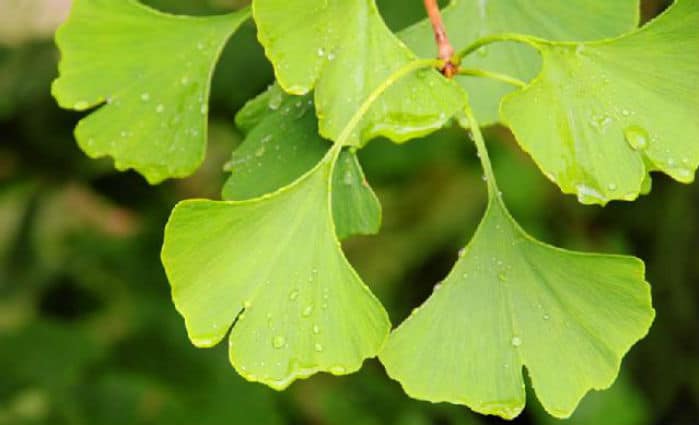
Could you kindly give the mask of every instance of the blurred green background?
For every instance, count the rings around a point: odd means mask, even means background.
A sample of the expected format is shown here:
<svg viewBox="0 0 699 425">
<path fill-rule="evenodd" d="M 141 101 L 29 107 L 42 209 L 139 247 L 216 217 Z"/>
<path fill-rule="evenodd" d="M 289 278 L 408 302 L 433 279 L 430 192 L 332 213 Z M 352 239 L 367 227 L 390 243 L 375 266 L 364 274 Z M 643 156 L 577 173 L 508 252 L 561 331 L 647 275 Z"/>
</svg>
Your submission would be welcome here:
<svg viewBox="0 0 699 425">
<path fill-rule="evenodd" d="M 70 6 L 70 0 L 0 0 L 0 425 L 31 424 L 67 424 L 262 425 L 303 424 L 361 425 L 502 424 L 497 418 L 476 415 L 464 407 L 410 400 L 385 374 L 377 360 L 369 360 L 358 374 L 340 378 L 321 374 L 278 393 L 260 385 L 244 382 L 228 364 L 224 343 L 215 349 L 198 350 L 188 342 L 182 320 L 174 309 L 159 258 L 163 225 L 177 200 L 193 197 L 217 198 L 224 178 L 221 167 L 241 138 L 231 119 L 245 101 L 264 89 L 274 78 L 249 22 L 233 37 L 219 64 L 212 89 L 209 150 L 206 164 L 192 177 L 151 187 L 135 172 L 115 173 L 109 160 L 91 161 L 78 150 L 71 133 L 81 114 L 59 110 L 48 91 L 59 56 L 49 37 Z M 532 393 L 525 411 L 514 424 L 639 425 L 698 425 L 699 413 L 699 185 L 683 186 L 657 174 L 651 194 L 634 203 L 614 203 L 604 208 L 582 206 L 548 182 L 503 128 L 490 128 L 486 134 L 505 199 L 524 227 L 538 238 L 567 248 L 638 255 L 646 261 L 657 317 L 648 337 L 634 347 L 624 361 L 620 378 L 610 390 L 588 394 L 571 420 L 559 421 L 545 416 Z M 384 224 L 379 236 L 353 238 L 344 243 L 348 257 L 388 309 L 395 325 L 430 294 L 434 284 L 444 277 L 477 224 L 485 204 L 485 191 L 474 148 L 459 131 L 447 130 L 399 147 L 378 139 L 360 153 L 366 172 L 384 206 Z M 241 7 L 240 0 L 152 0 L 145 2 L 171 12 L 204 14 Z M 420 0 L 379 0 L 381 12 L 395 31 L 424 16 Z M 665 5 L 663 1 L 643 1 L 644 20 L 656 15 Z"/>
</svg>

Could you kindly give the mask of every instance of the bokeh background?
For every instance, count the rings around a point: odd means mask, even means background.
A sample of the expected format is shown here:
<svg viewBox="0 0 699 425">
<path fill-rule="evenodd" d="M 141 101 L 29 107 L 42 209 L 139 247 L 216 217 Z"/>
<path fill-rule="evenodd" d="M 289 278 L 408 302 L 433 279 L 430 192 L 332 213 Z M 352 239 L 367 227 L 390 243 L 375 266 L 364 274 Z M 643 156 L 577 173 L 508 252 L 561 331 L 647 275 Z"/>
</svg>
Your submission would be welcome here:
<svg viewBox="0 0 699 425">
<path fill-rule="evenodd" d="M 208 161 L 194 176 L 151 187 L 138 174 L 115 172 L 109 160 L 91 161 L 78 150 L 71 133 L 81 114 L 59 110 L 48 91 L 59 57 L 50 37 L 70 7 L 70 0 L 0 0 L 0 425 L 32 424 L 309 425 L 453 425 L 502 424 L 500 419 L 476 415 L 464 407 L 410 400 L 373 359 L 359 373 L 345 377 L 318 376 L 296 383 L 282 393 L 242 380 L 228 364 L 224 343 L 213 349 L 196 349 L 188 342 L 182 321 L 173 307 L 159 257 L 163 226 L 176 201 L 192 197 L 217 198 L 224 178 L 222 166 L 241 139 L 232 118 L 245 101 L 265 89 L 274 77 L 249 22 L 233 37 L 217 68 L 212 91 Z M 502 127 L 485 131 L 505 199 L 520 223 L 538 238 L 567 248 L 638 255 L 646 261 L 657 317 L 648 337 L 636 345 L 625 359 L 619 380 L 610 390 L 588 394 L 571 420 L 562 422 L 546 416 L 531 393 L 527 408 L 515 424 L 636 425 L 698 425 L 699 421 L 699 185 L 681 185 L 657 174 L 652 192 L 635 203 L 613 203 L 605 208 L 582 206 L 547 181 Z M 460 131 L 448 130 L 399 146 L 378 139 L 360 153 L 367 175 L 384 206 L 384 225 L 378 237 L 356 237 L 343 243 L 349 258 L 387 308 L 396 325 L 431 293 L 433 285 L 444 277 L 477 224 L 485 204 L 485 191 L 474 148 Z M 151 0 L 146 3 L 170 12 L 205 14 L 235 9 L 244 3 L 236 0 Z M 424 17 L 421 0 L 379 0 L 382 15 L 397 30 Z M 642 1 L 644 20 L 660 12 L 666 1 Z"/>
</svg>

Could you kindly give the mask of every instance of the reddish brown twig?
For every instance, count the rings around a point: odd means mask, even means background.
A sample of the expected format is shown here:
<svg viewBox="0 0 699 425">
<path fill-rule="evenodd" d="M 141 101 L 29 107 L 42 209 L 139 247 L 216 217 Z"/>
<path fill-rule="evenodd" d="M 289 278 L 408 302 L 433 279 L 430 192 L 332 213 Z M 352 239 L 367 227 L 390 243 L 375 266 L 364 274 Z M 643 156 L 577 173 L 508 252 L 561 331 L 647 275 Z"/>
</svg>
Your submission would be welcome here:
<svg viewBox="0 0 699 425">
<path fill-rule="evenodd" d="M 458 71 L 458 64 L 454 63 L 453 58 L 454 54 L 454 50 L 448 38 L 441 16 L 437 2 L 437 0 L 424 0 L 424 5 L 432 25 L 438 49 L 438 58 L 445 62 L 441 70 L 442 74 L 448 78 L 453 77 Z"/>
</svg>

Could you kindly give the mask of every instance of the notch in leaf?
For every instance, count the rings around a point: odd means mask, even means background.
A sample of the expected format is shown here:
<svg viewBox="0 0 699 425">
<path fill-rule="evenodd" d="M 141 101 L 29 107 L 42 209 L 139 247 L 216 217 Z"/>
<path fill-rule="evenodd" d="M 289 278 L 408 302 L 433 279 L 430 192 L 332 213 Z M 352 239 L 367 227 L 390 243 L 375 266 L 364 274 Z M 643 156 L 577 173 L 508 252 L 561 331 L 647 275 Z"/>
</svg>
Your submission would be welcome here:
<svg viewBox="0 0 699 425">
<path fill-rule="evenodd" d="M 53 83 L 52 92 L 61 107 L 82 111 L 97 106 L 101 106 L 77 124 L 75 136 L 81 148 L 91 157 L 112 156 L 118 170 L 134 168 L 153 184 L 170 177 L 183 177 L 192 173 L 203 161 L 206 144 L 209 89 L 214 66 L 226 41 L 249 16 L 248 9 L 225 15 L 206 17 L 176 16 L 153 10 L 134 0 L 75 0 L 70 16 L 57 32 L 56 41 L 62 55 L 59 65 L 59 76 Z"/>
</svg>

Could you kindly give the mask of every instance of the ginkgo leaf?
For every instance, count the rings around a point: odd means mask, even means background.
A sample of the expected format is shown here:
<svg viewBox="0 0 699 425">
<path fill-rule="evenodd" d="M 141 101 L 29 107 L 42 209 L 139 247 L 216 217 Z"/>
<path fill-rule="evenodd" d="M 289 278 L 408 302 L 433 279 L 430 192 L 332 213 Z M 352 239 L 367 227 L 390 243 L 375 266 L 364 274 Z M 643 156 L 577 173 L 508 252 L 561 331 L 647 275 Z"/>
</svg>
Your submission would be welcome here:
<svg viewBox="0 0 699 425">
<path fill-rule="evenodd" d="M 464 404 L 480 413 L 498 415 L 509 419 L 518 415 L 526 403 L 522 366 L 526 366 L 537 396 L 548 412 L 557 417 L 568 417 L 589 389 L 602 389 L 611 385 L 616 377 L 622 357 L 631 346 L 646 334 L 654 316 L 642 261 L 631 257 L 579 253 L 556 248 L 532 239 L 512 219 L 500 200 L 490 201 L 487 212 L 476 233 L 451 272 L 425 303 L 411 314 L 389 338 L 379 356 L 389 375 L 400 382 L 407 393 L 415 398 Z"/>
<path fill-rule="evenodd" d="M 400 382 L 407 394 L 415 398 L 438 402 L 445 401 L 465 405 L 480 413 L 498 415 L 509 420 L 517 416 L 525 406 L 525 388 L 522 367 L 526 367 L 534 390 L 542 405 L 553 417 L 569 417 L 581 399 L 591 389 L 607 389 L 616 379 L 622 358 L 632 345 L 646 335 L 654 317 L 649 286 L 644 277 L 644 263 L 637 258 L 617 255 L 589 254 L 559 249 L 536 240 L 527 234 L 510 215 L 502 200 L 479 127 L 470 109 L 466 108 L 465 117 L 458 117 L 462 127 L 471 127 L 488 186 L 489 201 L 484 217 L 470 242 L 460 253 L 454 268 L 423 305 L 417 308 L 390 336 L 379 355 L 389 375 Z"/>
<path fill-rule="evenodd" d="M 68 19 L 57 32 L 56 41 L 62 55 L 58 76 L 52 87 L 53 95 L 62 107 L 82 111 L 100 105 L 98 109 L 82 120 L 76 128 L 75 135 L 80 146 L 91 157 L 113 156 L 117 169 L 135 168 L 150 182 L 155 184 L 169 177 L 182 177 L 192 173 L 203 160 L 206 146 L 208 102 L 211 75 L 220 52 L 229 37 L 249 15 L 247 9 L 221 16 L 195 17 L 169 15 L 146 7 L 134 0 L 75 0 Z"/>
<path fill-rule="evenodd" d="M 261 382 L 277 389 L 285 388 L 294 380 L 321 371 L 344 374 L 356 371 L 364 359 L 376 355 L 391 326 L 387 314 L 344 257 L 336 236 L 330 208 L 330 174 L 338 145 L 312 170 L 294 183 L 268 196 L 240 202 L 197 200 L 184 201 L 176 206 L 166 228 L 162 257 L 171 285 L 175 305 L 185 319 L 188 333 L 195 346 L 207 347 L 217 344 L 230 329 L 230 360 L 237 371 L 248 380 Z"/>
<path fill-rule="evenodd" d="M 293 96 L 283 93 L 278 86 L 272 85 L 268 90 L 248 103 L 236 116 L 237 126 L 247 132 L 244 142 L 232 153 L 232 158 L 226 167 L 231 173 L 223 188 L 223 198 L 227 200 L 244 200 L 270 193 L 291 183 L 316 165 L 327 152 L 332 144 L 317 134 L 317 123 L 310 96 Z M 344 150 L 338 159 L 334 172 L 332 207 L 337 236 L 341 239 L 354 234 L 373 234 L 379 231 L 381 220 L 381 205 L 366 180 L 360 165 L 354 153 Z"/>
<path fill-rule="evenodd" d="M 393 35 L 382 20 L 373 0 L 334 0 L 327 2 L 309 2 L 305 0 L 256 0 L 253 4 L 253 12 L 258 29 L 258 36 L 274 66 L 277 79 L 285 91 L 295 94 L 304 94 L 315 88 L 315 100 L 320 134 L 334 141 L 369 94 L 395 74 L 396 70 L 415 60 L 414 54 Z M 425 69 L 404 77 L 390 88 L 371 107 L 346 143 L 350 145 L 361 145 L 380 134 L 398 142 L 420 136 L 442 127 L 463 104 L 465 98 L 458 85 L 444 78 L 434 70 Z"/>
<path fill-rule="evenodd" d="M 638 196 L 643 182 L 651 170 L 661 170 L 676 180 L 685 183 L 693 181 L 699 158 L 699 121 L 696 117 L 699 106 L 699 10 L 699 2 L 692 0 L 678 0 L 668 11 L 636 32 L 611 40 L 578 44 L 535 41 L 543 57 L 543 71 L 529 86 L 504 98 L 501 108 L 502 121 L 511 128 L 523 149 L 529 152 L 543 172 L 566 193 L 577 194 L 580 202 L 602 204 L 615 199 L 633 200 Z"/>
<path fill-rule="evenodd" d="M 333 176 L 332 209 L 336 232 L 339 238 L 343 239 L 351 235 L 360 234 L 376 234 L 380 230 L 382 213 L 380 202 L 366 180 L 358 159 L 355 153 L 344 149 L 336 164 Z"/>
<path fill-rule="evenodd" d="M 639 17 L 639 0 L 592 1 L 588 0 L 491 0 L 487 1 L 467 0 L 453 0 L 443 11 L 443 19 L 451 42 L 457 50 L 465 47 L 485 36 L 504 33 L 515 33 L 532 35 L 551 40 L 570 41 L 596 40 L 619 35 L 636 27 Z M 528 46 L 510 42 L 481 48 L 478 52 L 464 59 L 462 66 L 500 72 L 527 81 L 534 77 L 540 68 L 540 60 L 535 50 Z M 498 105 L 502 96 L 513 90 L 512 86 L 496 81 L 458 75 L 456 79 L 469 93 L 473 109 L 482 124 L 486 125 L 498 122 Z M 437 52 L 430 22 L 425 20 L 400 32 L 399 36 L 414 52 L 423 57 L 434 57 Z"/>
</svg>

